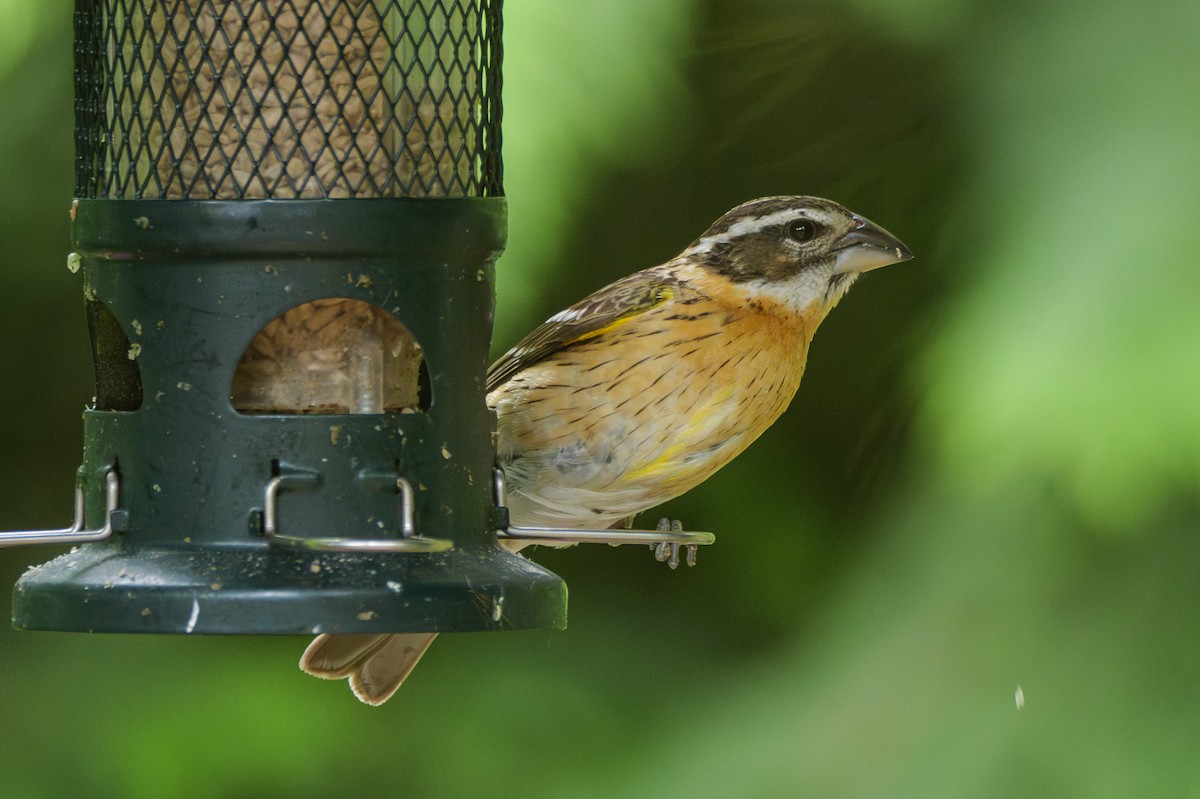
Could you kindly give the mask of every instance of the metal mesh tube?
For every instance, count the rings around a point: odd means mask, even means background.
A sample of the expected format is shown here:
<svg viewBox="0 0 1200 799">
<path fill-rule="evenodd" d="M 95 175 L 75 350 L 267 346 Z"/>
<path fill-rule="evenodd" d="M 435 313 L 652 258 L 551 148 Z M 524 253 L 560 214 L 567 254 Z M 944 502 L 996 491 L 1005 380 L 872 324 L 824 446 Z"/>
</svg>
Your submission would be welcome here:
<svg viewBox="0 0 1200 799">
<path fill-rule="evenodd" d="M 500 146 L 500 0 L 76 0 L 76 94 L 77 196 L 84 198 L 194 200 L 501 196 Z M 415 410 L 429 397 L 418 397 L 422 348 L 386 311 L 331 297 L 299 305 L 266 324 L 241 358 L 229 399 L 245 413 L 313 413 Z M 363 365 L 382 358 L 374 389 L 346 392 L 352 375 L 375 375 Z"/>
<path fill-rule="evenodd" d="M 90 198 L 231 199 L 497 196 L 502 193 L 500 150 L 500 0 L 76 0 L 76 92 L 77 196 Z"/>
</svg>

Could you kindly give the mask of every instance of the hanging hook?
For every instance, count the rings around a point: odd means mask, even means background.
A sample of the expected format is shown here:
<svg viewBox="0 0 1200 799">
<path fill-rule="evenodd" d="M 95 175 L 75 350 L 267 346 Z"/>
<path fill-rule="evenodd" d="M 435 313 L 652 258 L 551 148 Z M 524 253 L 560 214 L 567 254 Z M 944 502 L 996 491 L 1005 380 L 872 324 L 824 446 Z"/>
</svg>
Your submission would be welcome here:
<svg viewBox="0 0 1200 799">
<path fill-rule="evenodd" d="M 119 507 L 120 491 L 120 481 L 115 469 L 110 468 L 105 475 L 105 521 L 102 527 L 95 529 L 84 529 L 85 521 L 85 498 L 83 486 L 77 483 L 75 489 L 74 518 L 71 527 L 52 530 L 14 531 L 0 531 L 0 547 L 30 544 L 47 544 L 82 543 L 98 541 L 109 538 L 114 531 L 113 514 Z"/>
</svg>

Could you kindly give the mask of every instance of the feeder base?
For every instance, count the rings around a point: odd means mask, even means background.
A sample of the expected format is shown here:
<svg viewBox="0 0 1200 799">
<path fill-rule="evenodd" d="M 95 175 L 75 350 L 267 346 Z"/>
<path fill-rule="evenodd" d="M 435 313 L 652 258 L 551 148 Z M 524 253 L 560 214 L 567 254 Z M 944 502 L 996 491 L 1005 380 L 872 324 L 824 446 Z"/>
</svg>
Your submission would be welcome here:
<svg viewBox="0 0 1200 799">
<path fill-rule="evenodd" d="M 19 629 L 117 633 L 278 634 L 496 631 L 514 629 L 564 629 L 566 624 L 566 585 L 559 577 L 521 557 L 492 546 L 428 554 L 295 552 L 276 548 L 216 547 L 127 547 L 107 542 L 84 545 L 27 572 L 14 587 L 13 624 Z"/>
</svg>

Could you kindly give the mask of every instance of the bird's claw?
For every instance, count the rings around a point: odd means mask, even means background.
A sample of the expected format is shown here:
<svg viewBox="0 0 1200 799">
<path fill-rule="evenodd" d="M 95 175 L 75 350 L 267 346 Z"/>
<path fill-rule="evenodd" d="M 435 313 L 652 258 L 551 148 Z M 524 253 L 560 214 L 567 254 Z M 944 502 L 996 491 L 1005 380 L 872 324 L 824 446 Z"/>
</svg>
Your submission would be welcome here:
<svg viewBox="0 0 1200 799">
<path fill-rule="evenodd" d="M 689 567 L 696 565 L 698 546 L 694 544 L 684 544 L 665 541 L 650 545 L 658 562 L 666 562 L 671 569 L 675 569 L 680 565 L 681 551 L 686 549 L 686 562 Z M 656 527 L 656 531 L 667 532 L 683 532 L 683 523 L 679 520 L 671 520 L 665 517 L 660 519 Z"/>
</svg>

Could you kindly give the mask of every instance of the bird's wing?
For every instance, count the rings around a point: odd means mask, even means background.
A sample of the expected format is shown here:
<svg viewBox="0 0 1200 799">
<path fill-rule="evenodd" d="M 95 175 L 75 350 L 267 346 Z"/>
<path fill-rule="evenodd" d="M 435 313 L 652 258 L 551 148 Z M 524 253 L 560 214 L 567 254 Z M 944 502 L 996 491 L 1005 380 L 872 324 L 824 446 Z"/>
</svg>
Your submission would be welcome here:
<svg viewBox="0 0 1200 799">
<path fill-rule="evenodd" d="M 667 273 L 652 269 L 639 272 L 612 283 L 555 315 L 534 330 L 492 365 L 487 373 L 487 393 L 491 392 L 517 373 L 561 350 L 600 335 L 670 301 L 676 293 L 677 283 Z"/>
</svg>

